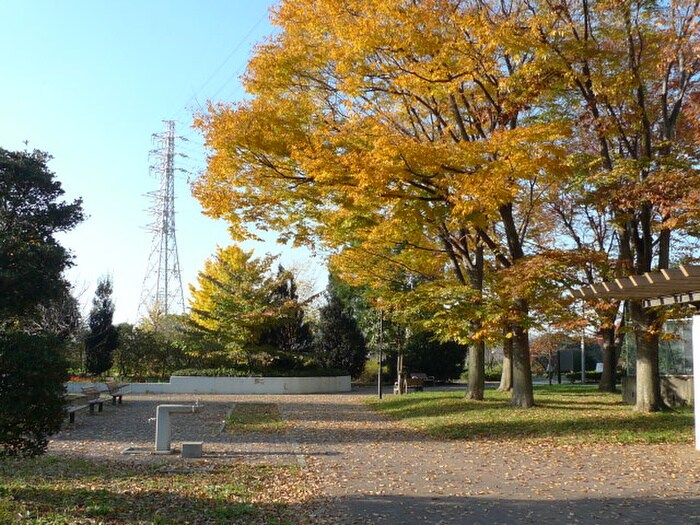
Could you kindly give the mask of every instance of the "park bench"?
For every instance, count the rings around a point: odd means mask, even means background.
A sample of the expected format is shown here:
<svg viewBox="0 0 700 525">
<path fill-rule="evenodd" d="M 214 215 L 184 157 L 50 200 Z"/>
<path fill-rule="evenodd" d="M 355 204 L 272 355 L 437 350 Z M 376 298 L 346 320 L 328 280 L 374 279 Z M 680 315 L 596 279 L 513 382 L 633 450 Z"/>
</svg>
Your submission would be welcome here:
<svg viewBox="0 0 700 525">
<path fill-rule="evenodd" d="M 424 381 L 422 378 L 410 377 L 405 380 L 405 391 L 408 393 L 412 391 L 423 391 L 424 385 Z"/>
<path fill-rule="evenodd" d="M 73 424 L 75 421 L 75 413 L 80 410 L 83 409 L 87 408 L 90 406 L 87 404 L 72 404 L 72 405 L 67 406 L 66 411 L 69 417 L 69 423 Z"/>
<path fill-rule="evenodd" d="M 81 389 L 87 401 L 87 405 L 89 409 L 89 414 L 94 416 L 95 412 L 95 406 L 98 412 L 102 412 L 105 399 L 101 397 L 101 392 L 98 388 L 93 386 L 94 387 L 82 387 Z"/>
<path fill-rule="evenodd" d="M 419 378 L 410 377 L 405 379 L 404 380 L 404 392 L 408 393 L 414 391 L 423 391 L 424 383 L 423 379 Z M 399 383 L 395 382 L 394 387 L 394 394 L 399 394 L 399 389 L 398 384 Z"/>
<path fill-rule="evenodd" d="M 108 394 L 112 397 L 112 405 L 122 404 L 122 395 L 127 392 L 124 390 L 128 387 L 128 383 L 122 383 L 114 381 L 106 381 L 105 384 L 108 390 Z"/>
<path fill-rule="evenodd" d="M 429 376 L 425 373 L 419 372 L 415 372 L 410 374 L 411 379 L 420 379 L 423 381 L 423 385 L 426 386 L 434 386 L 435 380 L 434 376 Z"/>
</svg>

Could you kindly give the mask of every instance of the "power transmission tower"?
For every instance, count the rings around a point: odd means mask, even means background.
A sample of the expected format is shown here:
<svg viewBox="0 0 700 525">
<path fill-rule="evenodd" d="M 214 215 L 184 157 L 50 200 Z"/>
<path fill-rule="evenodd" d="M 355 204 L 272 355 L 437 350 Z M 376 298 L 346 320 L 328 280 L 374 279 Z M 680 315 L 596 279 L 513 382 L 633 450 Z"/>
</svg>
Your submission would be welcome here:
<svg viewBox="0 0 700 525">
<path fill-rule="evenodd" d="M 147 193 L 153 202 L 150 211 L 154 221 L 148 226 L 152 234 L 152 247 L 142 287 L 138 313 L 140 317 L 149 317 L 155 321 L 162 316 L 184 312 L 185 307 L 176 238 L 175 219 L 175 138 L 186 139 L 175 136 L 175 121 L 165 120 L 166 131 L 151 135 L 155 148 L 150 153 L 151 164 L 149 170 L 154 176 L 159 177 L 160 185 L 159 190 Z"/>
</svg>

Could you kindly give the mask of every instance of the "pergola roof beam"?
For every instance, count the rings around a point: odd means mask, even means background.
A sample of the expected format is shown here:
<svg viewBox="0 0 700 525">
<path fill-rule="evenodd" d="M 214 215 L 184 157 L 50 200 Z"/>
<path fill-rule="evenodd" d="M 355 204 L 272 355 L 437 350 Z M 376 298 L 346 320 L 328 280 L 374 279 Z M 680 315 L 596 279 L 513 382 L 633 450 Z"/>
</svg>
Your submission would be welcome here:
<svg viewBox="0 0 700 525">
<path fill-rule="evenodd" d="M 586 299 L 610 299 L 659 300 L 658 304 L 677 304 L 683 302 L 696 302 L 700 296 L 700 266 L 693 266 L 684 265 L 675 269 L 666 269 L 659 272 L 649 272 L 639 275 L 618 278 L 613 281 L 598 283 L 572 290 L 571 292 L 574 297 Z"/>
</svg>

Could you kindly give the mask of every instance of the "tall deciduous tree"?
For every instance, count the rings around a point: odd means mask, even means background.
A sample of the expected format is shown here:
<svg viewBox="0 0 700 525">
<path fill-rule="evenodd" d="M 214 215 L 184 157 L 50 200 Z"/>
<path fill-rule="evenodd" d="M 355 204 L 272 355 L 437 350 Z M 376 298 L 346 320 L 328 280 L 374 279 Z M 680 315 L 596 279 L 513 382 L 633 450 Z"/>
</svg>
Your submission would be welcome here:
<svg viewBox="0 0 700 525">
<path fill-rule="evenodd" d="M 118 333 L 116 328 L 113 324 L 114 304 L 112 300 L 113 286 L 109 276 L 99 279 L 88 320 L 90 332 L 87 336 L 85 344 L 86 350 L 86 368 L 89 373 L 99 375 L 109 371 L 113 362 L 113 351 L 118 347 Z"/>
<path fill-rule="evenodd" d="M 274 15 L 280 32 L 258 50 L 249 67 L 246 85 L 252 98 L 235 106 L 217 105 L 198 121 L 214 151 L 207 173 L 195 184 L 195 192 L 210 214 L 229 219 L 235 233 L 245 237 L 247 223 L 277 230 L 298 243 L 320 242 L 335 251 L 339 269 L 352 254 L 369 255 L 426 275 L 424 291 L 433 293 L 436 305 L 458 282 L 479 307 L 494 300 L 502 306 L 502 323 L 512 344 L 512 404 L 527 407 L 533 404 L 528 331 L 553 296 L 542 294 L 547 278 L 561 271 L 562 255 L 576 246 L 559 246 L 553 234 L 557 227 L 547 203 L 557 185 L 576 176 L 586 176 L 587 199 L 607 203 L 606 215 L 617 229 L 619 271 L 639 273 L 668 266 L 672 255 L 671 232 L 696 223 L 697 149 L 697 122 L 684 117 L 697 92 L 698 4 L 694 1 L 613 0 L 546 2 L 533 1 L 447 0 L 403 3 L 374 1 L 286 0 Z M 638 409 L 653 410 L 660 405 L 656 363 L 655 316 L 634 302 L 630 308 L 638 336 Z M 463 319 L 454 316 L 453 323 L 467 326 L 473 340 L 489 328 L 478 315 Z M 360 276 L 370 283 L 377 277 L 374 265 Z"/>
<path fill-rule="evenodd" d="M 258 51 L 250 66 L 247 85 L 254 98 L 235 107 L 217 106 L 199 122 L 216 154 L 211 160 L 207 174 L 196 185 L 195 192 L 211 214 L 226 217 L 241 236 L 247 221 L 289 233 L 298 243 L 320 241 L 338 252 L 351 248 L 376 252 L 376 244 L 384 240 L 383 254 L 392 244 L 410 248 L 414 255 L 425 249 L 435 255 L 432 266 L 450 266 L 453 275 L 446 277 L 480 293 L 484 281 L 478 250 L 488 250 L 495 268 L 515 271 L 527 256 L 533 211 L 538 209 L 538 185 L 560 169 L 559 126 L 536 120 L 531 103 L 547 82 L 537 65 L 544 59 L 523 48 L 530 35 L 522 30 L 523 4 L 468 2 L 413 3 L 355 2 L 351 6 L 328 0 L 284 1 L 274 21 L 282 28 L 278 36 Z M 508 308 L 515 345 L 513 404 L 527 407 L 533 404 L 527 332 L 531 298 L 513 293 Z M 477 334 L 482 330 L 478 318 L 471 321 L 454 318 Z"/>
<path fill-rule="evenodd" d="M 236 245 L 224 248 L 218 247 L 213 258 L 207 260 L 203 270 L 198 273 L 197 287 L 191 286 L 190 324 L 191 330 L 209 342 L 209 352 L 216 348 L 221 356 L 247 363 L 249 367 L 253 367 L 253 360 L 265 322 L 265 314 L 269 306 L 267 300 L 271 291 L 270 269 L 273 261 L 271 257 L 257 259 Z"/>
<path fill-rule="evenodd" d="M 587 182 L 591 189 L 590 198 L 605 204 L 617 232 L 620 275 L 637 274 L 669 267 L 674 253 L 673 232 L 682 233 L 688 218 L 697 216 L 696 189 L 700 181 L 696 135 L 698 120 L 692 113 L 700 93 L 697 82 L 700 71 L 700 5 L 696 0 L 651 1 L 647 0 L 581 1 L 559 1 L 554 9 L 549 3 L 528 2 L 533 14 L 531 26 L 550 58 L 550 67 L 560 71 L 577 135 L 593 137 L 591 148 L 580 153 L 595 157 Z M 629 307 L 637 341 L 637 410 L 655 411 L 662 406 L 658 376 L 658 319 L 654 311 L 643 309 L 640 301 L 631 301 Z"/>
</svg>

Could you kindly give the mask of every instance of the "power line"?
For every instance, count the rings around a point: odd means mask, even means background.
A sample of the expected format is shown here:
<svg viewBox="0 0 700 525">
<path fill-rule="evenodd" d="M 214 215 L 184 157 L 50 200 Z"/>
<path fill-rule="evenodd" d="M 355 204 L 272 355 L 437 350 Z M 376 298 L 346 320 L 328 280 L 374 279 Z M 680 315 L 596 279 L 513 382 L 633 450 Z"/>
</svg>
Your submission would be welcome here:
<svg viewBox="0 0 700 525">
<path fill-rule="evenodd" d="M 259 26 L 268 16 L 268 12 L 266 11 L 249 30 L 245 35 L 236 45 L 232 50 L 194 94 L 184 103 L 185 108 L 190 102 L 195 101 L 199 107 L 197 97 L 204 89 L 216 76 L 230 60 L 240 49 Z M 213 98 L 230 82 L 233 77 L 229 77 L 211 98 Z"/>
</svg>

